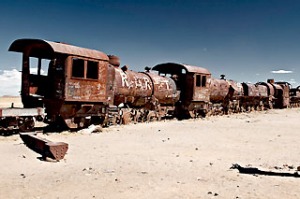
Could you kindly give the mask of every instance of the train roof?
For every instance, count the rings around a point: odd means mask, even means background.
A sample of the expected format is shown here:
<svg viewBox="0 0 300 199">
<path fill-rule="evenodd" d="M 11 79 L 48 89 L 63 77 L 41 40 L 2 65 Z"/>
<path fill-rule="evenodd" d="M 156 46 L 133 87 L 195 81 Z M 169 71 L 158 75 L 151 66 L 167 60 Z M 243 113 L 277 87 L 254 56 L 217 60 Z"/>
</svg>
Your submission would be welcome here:
<svg viewBox="0 0 300 199">
<path fill-rule="evenodd" d="M 45 40 L 37 39 L 18 39 L 13 42 L 9 47 L 9 51 L 21 52 L 25 52 L 28 47 L 33 46 L 31 47 L 35 47 L 39 50 L 33 50 L 30 55 L 31 56 L 36 57 L 51 58 L 52 53 L 59 53 L 63 54 L 74 55 L 102 60 L 109 60 L 108 56 L 104 53 L 100 51 L 84 48 L 58 42 L 54 42 Z"/>
<path fill-rule="evenodd" d="M 211 74 L 208 69 L 196 66 L 186 65 L 188 64 L 170 63 L 161 63 L 163 64 L 159 64 L 153 67 L 152 70 L 155 70 L 161 73 L 181 73 L 182 69 L 185 69 L 187 72 L 192 73 L 197 73 L 211 75 Z"/>
</svg>

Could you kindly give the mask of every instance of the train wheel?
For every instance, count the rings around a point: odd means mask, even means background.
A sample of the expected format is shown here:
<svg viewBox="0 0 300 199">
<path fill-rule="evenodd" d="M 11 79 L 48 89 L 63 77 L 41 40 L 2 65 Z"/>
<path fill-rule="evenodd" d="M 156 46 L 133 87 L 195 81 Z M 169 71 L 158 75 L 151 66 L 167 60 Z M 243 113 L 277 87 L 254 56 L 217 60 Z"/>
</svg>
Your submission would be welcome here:
<svg viewBox="0 0 300 199">
<path fill-rule="evenodd" d="M 78 128 L 85 128 L 89 126 L 90 124 L 91 119 L 86 119 L 85 117 L 81 117 L 79 122 L 77 124 Z"/>
<path fill-rule="evenodd" d="M 196 118 L 196 112 L 194 111 L 189 111 L 189 114 L 190 118 Z"/>
<path fill-rule="evenodd" d="M 156 115 L 154 111 L 149 111 L 148 115 L 147 116 L 147 122 L 150 122 L 156 120 Z"/>
<path fill-rule="evenodd" d="M 125 125 L 130 123 L 132 121 L 131 117 L 131 113 L 129 112 L 125 112 L 122 116 L 122 124 L 126 124 Z"/>
<path fill-rule="evenodd" d="M 20 118 L 18 122 L 19 124 L 19 129 L 21 132 L 25 132 L 32 131 L 35 125 L 35 122 L 33 117 L 23 117 L 21 118 Z"/>
</svg>

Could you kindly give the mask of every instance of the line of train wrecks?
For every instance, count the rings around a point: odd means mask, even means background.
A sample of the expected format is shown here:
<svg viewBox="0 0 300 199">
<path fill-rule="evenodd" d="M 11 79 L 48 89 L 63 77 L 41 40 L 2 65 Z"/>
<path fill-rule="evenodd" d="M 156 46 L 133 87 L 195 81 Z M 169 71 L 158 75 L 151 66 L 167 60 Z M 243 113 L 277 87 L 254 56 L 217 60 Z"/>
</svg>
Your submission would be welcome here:
<svg viewBox="0 0 300 199">
<path fill-rule="evenodd" d="M 275 82 L 271 80 L 254 84 L 248 83 L 241 83 L 226 79 L 222 75 L 220 79 L 213 78 L 207 69 L 200 67 L 176 63 L 164 63 L 156 65 L 152 69 L 146 67 L 144 72 L 137 72 L 129 70 L 127 66 L 120 67 L 120 61 L 117 56 L 109 55 L 99 51 L 78 47 L 62 43 L 36 39 L 18 39 L 11 44 L 9 51 L 19 52 L 23 54 L 22 67 L 21 97 L 24 108 L 0 108 L 0 130 L 4 132 L 17 129 L 21 131 L 31 131 L 35 125 L 35 121 L 42 121 L 55 127 L 84 128 L 91 124 L 99 124 L 106 126 L 117 124 L 126 124 L 130 122 L 142 122 L 171 117 L 175 117 L 179 119 L 201 117 L 209 115 L 223 114 L 256 110 L 262 110 L 270 108 L 282 108 L 300 106 L 300 87 L 292 88 L 288 82 Z"/>
</svg>

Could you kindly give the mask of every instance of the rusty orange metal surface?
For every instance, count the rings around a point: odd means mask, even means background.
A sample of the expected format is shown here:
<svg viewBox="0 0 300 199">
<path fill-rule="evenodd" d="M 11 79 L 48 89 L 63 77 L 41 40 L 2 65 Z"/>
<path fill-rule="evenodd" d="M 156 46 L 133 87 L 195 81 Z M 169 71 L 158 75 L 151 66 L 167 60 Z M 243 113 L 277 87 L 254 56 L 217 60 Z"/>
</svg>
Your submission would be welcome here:
<svg viewBox="0 0 300 199">
<path fill-rule="evenodd" d="M 223 101 L 225 97 L 226 97 L 229 92 L 229 88 L 230 86 L 228 82 L 224 79 L 219 79 L 211 78 L 210 91 L 210 100 L 213 102 L 219 102 Z"/>
<path fill-rule="evenodd" d="M 291 88 L 290 91 L 290 102 L 293 107 L 299 107 L 300 103 L 300 86 L 296 87 L 298 88 Z"/>
<path fill-rule="evenodd" d="M 226 80 L 230 86 L 234 89 L 233 96 L 232 95 L 233 99 L 237 99 L 244 95 L 244 92 L 242 84 L 233 80 Z"/>
<path fill-rule="evenodd" d="M 268 96 L 268 91 L 267 87 L 266 87 L 263 85 L 254 85 L 256 86 L 258 91 L 259 97 L 268 97 L 269 95 Z"/>
<path fill-rule="evenodd" d="M 255 84 L 258 85 L 262 85 L 266 87 L 267 89 L 268 96 L 274 96 L 275 90 L 274 92 L 274 88 L 271 83 L 263 82 L 259 82 Z"/>
<path fill-rule="evenodd" d="M 250 83 L 244 83 L 246 82 L 242 83 L 244 92 L 244 95 L 247 97 L 257 97 L 261 96 L 259 94 L 258 88 L 255 85 Z"/>
<path fill-rule="evenodd" d="M 185 64 L 171 63 L 164 63 L 154 66 L 152 70 L 158 71 L 161 76 L 172 77 L 170 78 L 174 79 L 178 90 L 180 91 L 180 101 L 187 106 L 191 103 L 208 103 L 209 99 L 209 86 L 211 74 L 207 69 L 201 67 L 193 66 Z"/>
<path fill-rule="evenodd" d="M 63 142 L 53 142 L 46 139 L 38 136 L 34 133 L 20 133 L 20 136 L 27 147 L 38 153 L 42 155 L 43 158 L 49 157 L 55 160 L 59 160 L 63 159 L 68 149 L 68 144 Z"/>
<path fill-rule="evenodd" d="M 45 40 L 35 39 L 18 39 L 13 42 L 9 48 L 9 51 L 21 52 L 25 52 L 27 50 L 28 46 L 33 47 L 34 47 L 39 50 L 35 50 L 31 51 L 30 55 L 36 57 L 43 57 L 45 58 L 50 56 L 52 54 L 49 52 L 63 54 L 74 55 L 95 59 L 108 61 L 109 60 L 108 56 L 104 53 L 100 51 L 84 48 L 71 45 L 65 43 L 55 42 Z"/>
<path fill-rule="evenodd" d="M 146 102 L 147 104 L 147 98 L 151 98 L 152 93 L 154 92 L 154 88 L 150 77 L 142 73 L 135 72 L 128 69 L 126 70 L 119 68 L 115 68 L 115 74 L 114 97 L 115 102 L 114 104 L 118 105 L 122 103 L 129 103 L 133 105 L 134 106 L 140 106 L 145 105 Z"/>
<path fill-rule="evenodd" d="M 168 77 L 163 77 L 153 73 L 146 72 L 142 74 L 144 74 L 150 77 L 153 87 L 153 94 L 156 99 L 163 105 L 174 105 L 179 99 L 180 95 L 180 91 L 177 91 L 176 84 L 174 80 Z"/>
<path fill-rule="evenodd" d="M 276 82 L 272 85 L 276 86 L 274 85 L 278 85 L 280 86 L 282 90 L 282 95 L 281 92 L 278 92 L 279 96 L 281 93 L 282 97 L 278 97 L 282 99 L 282 107 L 280 108 L 285 108 L 289 106 L 290 102 L 290 85 L 286 82 Z M 277 87 L 276 88 L 277 90 Z"/>
</svg>

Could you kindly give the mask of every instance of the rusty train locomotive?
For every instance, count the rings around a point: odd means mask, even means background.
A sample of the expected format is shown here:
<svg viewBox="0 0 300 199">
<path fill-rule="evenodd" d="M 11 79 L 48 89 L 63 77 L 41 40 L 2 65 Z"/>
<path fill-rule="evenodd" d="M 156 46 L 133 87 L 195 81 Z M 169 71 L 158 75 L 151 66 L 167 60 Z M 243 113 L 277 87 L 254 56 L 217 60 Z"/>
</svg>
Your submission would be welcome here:
<svg viewBox="0 0 300 199">
<path fill-rule="evenodd" d="M 186 118 L 234 112 L 249 111 L 253 109 L 278 108 L 285 108 L 291 106 L 298 106 L 300 99 L 300 87 L 292 88 L 287 82 L 275 82 L 271 80 L 267 82 L 260 82 L 255 84 L 235 82 L 224 78 L 218 79 L 212 77 L 210 72 L 206 68 L 175 63 L 165 63 L 156 65 L 152 69 L 148 68 L 143 72 L 130 71 L 127 66 L 120 67 L 120 61 L 117 56 L 109 55 L 99 51 L 78 47 L 62 43 L 36 39 L 19 39 L 12 43 L 8 50 L 23 53 L 22 74 L 21 97 L 24 108 L 6 108 L 0 110 L 0 128 L 3 130 L 19 128 L 23 131 L 30 130 L 34 127 L 35 120 L 42 120 L 48 124 L 65 125 L 70 128 L 80 128 L 85 127 L 92 123 L 96 123 L 106 126 L 113 124 L 157 120 L 168 117 Z"/>
</svg>

